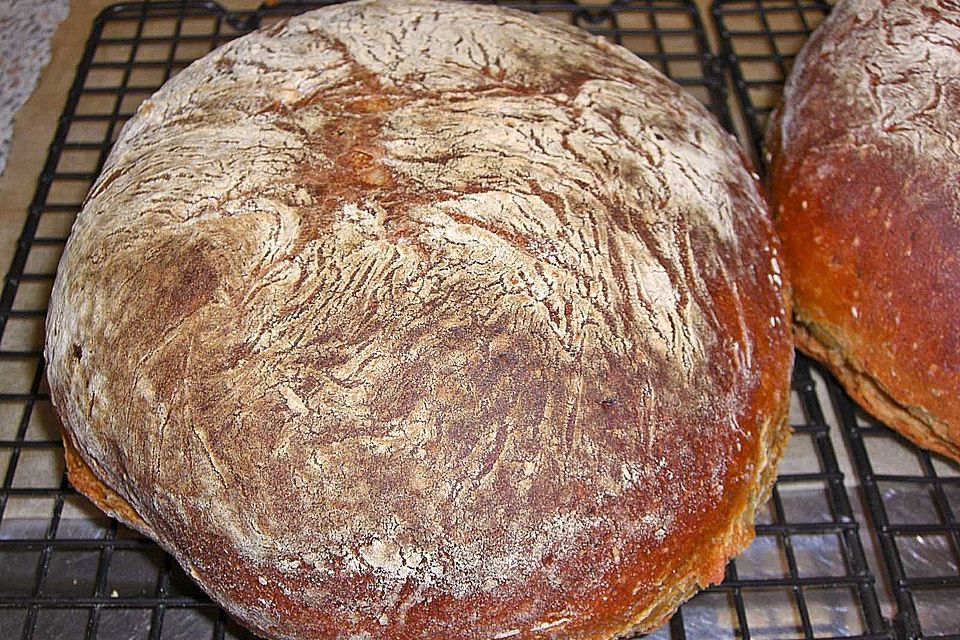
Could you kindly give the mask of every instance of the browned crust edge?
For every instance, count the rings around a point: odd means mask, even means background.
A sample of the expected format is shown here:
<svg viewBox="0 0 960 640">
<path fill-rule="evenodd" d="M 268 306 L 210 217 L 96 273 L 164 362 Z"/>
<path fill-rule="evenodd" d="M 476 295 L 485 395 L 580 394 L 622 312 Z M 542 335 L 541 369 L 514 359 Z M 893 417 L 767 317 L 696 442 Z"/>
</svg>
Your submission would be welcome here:
<svg viewBox="0 0 960 640">
<path fill-rule="evenodd" d="M 907 405 L 900 402 L 852 356 L 850 350 L 844 348 L 846 341 L 838 330 L 827 323 L 817 322 L 801 308 L 795 307 L 793 324 L 796 344 L 800 350 L 825 365 L 840 382 L 848 394 L 862 407 L 889 427 L 898 432 L 920 447 L 934 451 L 960 462 L 960 445 L 949 437 L 949 425 L 931 415 L 921 407 Z"/>
<path fill-rule="evenodd" d="M 178 563 L 202 590 L 224 610 L 233 617 L 246 629 L 251 629 L 250 623 L 234 613 L 233 605 L 219 596 L 219 592 L 201 581 L 196 573 L 175 550 L 162 542 L 158 535 L 139 515 L 131 504 L 99 477 L 94 467 L 90 465 L 74 442 L 68 428 L 62 428 L 64 451 L 68 479 L 75 488 L 103 512 L 129 527 L 148 537 L 176 559 Z M 257 629 L 253 629 L 259 636 L 265 633 Z"/>
<path fill-rule="evenodd" d="M 630 637 L 657 629 L 673 616 L 680 606 L 704 587 L 722 582 L 726 565 L 729 559 L 744 551 L 755 538 L 754 523 L 756 511 L 768 499 L 776 477 L 776 469 L 792 431 L 787 422 L 789 399 L 787 394 L 778 414 L 765 421 L 761 433 L 762 444 L 757 447 L 758 457 L 755 463 L 759 470 L 758 479 L 743 503 L 743 508 L 737 517 L 733 518 L 727 530 L 702 547 L 699 554 L 690 554 L 687 560 L 673 575 L 684 576 L 675 580 L 675 584 L 613 635 L 598 640 L 610 640 Z M 157 540 L 157 535 L 128 502 L 99 477 L 92 466 L 86 461 L 73 441 L 68 429 L 63 429 L 64 452 L 68 477 L 73 486 L 103 512 L 156 541 L 169 553 L 175 553 Z M 229 612 L 229 603 L 222 602 L 215 591 L 208 591 L 209 595 Z M 196 578 L 188 568 L 191 577 Z"/>
<path fill-rule="evenodd" d="M 755 465 L 759 469 L 758 480 L 752 487 L 738 516 L 732 519 L 726 531 L 712 540 L 712 545 L 701 547 L 702 554 L 690 554 L 687 561 L 675 574 L 685 576 L 676 582 L 674 587 L 667 591 L 644 612 L 633 619 L 629 625 L 614 634 L 613 638 L 620 639 L 654 631 L 665 623 L 674 615 L 681 605 L 695 595 L 702 588 L 723 582 L 727 561 L 744 551 L 755 538 L 754 522 L 758 508 L 768 501 L 777 476 L 777 467 L 793 429 L 788 425 L 789 390 L 777 413 L 766 420 L 761 431 L 761 445 L 757 447 L 758 455 Z"/>
<path fill-rule="evenodd" d="M 68 478 L 72 485 L 98 507 L 101 511 L 143 534 L 155 539 L 156 534 L 127 501 L 99 478 L 89 464 L 83 459 L 67 428 L 62 429 L 64 448 L 64 454 Z"/>
</svg>

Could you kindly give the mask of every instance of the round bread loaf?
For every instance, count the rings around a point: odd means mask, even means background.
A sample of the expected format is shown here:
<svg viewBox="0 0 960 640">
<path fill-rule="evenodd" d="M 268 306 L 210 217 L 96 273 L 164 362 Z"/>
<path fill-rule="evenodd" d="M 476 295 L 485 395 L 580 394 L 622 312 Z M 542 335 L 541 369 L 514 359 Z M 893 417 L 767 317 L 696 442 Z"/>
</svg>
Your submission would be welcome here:
<svg viewBox="0 0 960 640">
<path fill-rule="evenodd" d="M 794 320 L 799 346 L 831 368 L 851 395 L 869 411 L 918 444 L 960 460 L 960 263 L 960 35 L 960 3 L 955 0 L 843 0 L 800 52 L 767 136 L 771 156 L 770 193 L 794 292 Z"/>
<path fill-rule="evenodd" d="M 784 441 L 792 352 L 771 220 L 739 149 L 700 104 L 627 51 L 559 23 L 485 5 L 379 0 L 323 8 L 236 40 L 187 68 L 146 102 L 122 132 L 75 225 L 58 273 L 48 320 L 47 351 L 51 392 L 64 424 L 71 478 L 97 505 L 163 544 L 218 603 L 257 632 L 272 638 L 606 638 L 659 626 L 697 587 L 722 579 L 725 562 L 752 539 L 754 510 L 769 488 Z"/>
</svg>

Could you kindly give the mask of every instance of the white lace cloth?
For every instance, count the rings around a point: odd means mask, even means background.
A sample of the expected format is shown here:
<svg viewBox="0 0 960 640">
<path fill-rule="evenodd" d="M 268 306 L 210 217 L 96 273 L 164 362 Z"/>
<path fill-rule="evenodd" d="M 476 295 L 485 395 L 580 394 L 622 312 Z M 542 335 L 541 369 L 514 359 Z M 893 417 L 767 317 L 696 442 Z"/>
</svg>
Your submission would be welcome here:
<svg viewBox="0 0 960 640">
<path fill-rule="evenodd" d="M 41 70 L 49 61 L 52 37 L 57 28 L 69 13 L 69 0 L 0 0 L 0 174 L 5 170 L 13 128 L 14 116 L 31 95 L 36 86 Z"/>
</svg>

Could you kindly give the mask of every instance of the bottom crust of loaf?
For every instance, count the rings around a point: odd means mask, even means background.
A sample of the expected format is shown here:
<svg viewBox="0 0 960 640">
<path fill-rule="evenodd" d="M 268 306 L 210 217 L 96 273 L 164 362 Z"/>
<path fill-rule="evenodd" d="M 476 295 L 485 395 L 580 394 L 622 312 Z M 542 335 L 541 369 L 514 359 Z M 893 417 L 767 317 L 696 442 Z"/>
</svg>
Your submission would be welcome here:
<svg viewBox="0 0 960 640">
<path fill-rule="evenodd" d="M 761 431 L 762 444 L 759 448 L 760 456 L 756 463 L 759 477 L 743 504 L 743 509 L 737 517 L 733 518 L 727 531 L 702 546 L 701 554 L 691 554 L 684 565 L 669 575 L 673 584 L 642 612 L 631 620 L 620 630 L 611 635 L 597 636 L 589 640 L 615 640 L 653 631 L 668 621 L 680 606 L 704 587 L 722 582 L 727 561 L 744 551 L 754 538 L 754 522 L 757 509 L 769 498 L 776 476 L 777 464 L 781 458 L 791 431 L 787 423 L 788 407 L 786 401 L 778 412 L 767 419 Z M 64 428 L 63 437 L 68 477 L 73 486 L 105 513 L 129 527 L 157 540 L 156 534 L 128 502 L 101 479 L 80 453 L 68 431 Z M 220 602 L 228 611 L 232 610 L 231 603 Z M 174 552 L 158 541 L 169 553 Z M 241 624 L 249 625 L 248 621 L 240 620 Z"/>
<path fill-rule="evenodd" d="M 949 425 L 933 416 L 922 407 L 908 405 L 900 402 L 854 357 L 846 346 L 848 342 L 831 326 L 813 321 L 807 313 L 795 306 L 794 313 L 794 331 L 797 345 L 800 350 L 825 365 L 841 383 L 848 394 L 866 411 L 919 446 L 942 454 L 960 462 L 960 445 L 951 438 Z"/>
</svg>

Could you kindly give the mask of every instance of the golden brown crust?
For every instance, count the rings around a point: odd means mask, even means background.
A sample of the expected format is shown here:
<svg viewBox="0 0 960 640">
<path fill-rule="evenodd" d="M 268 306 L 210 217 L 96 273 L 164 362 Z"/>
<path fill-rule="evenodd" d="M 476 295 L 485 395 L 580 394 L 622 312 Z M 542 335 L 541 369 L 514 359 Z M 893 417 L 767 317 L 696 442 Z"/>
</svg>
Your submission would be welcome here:
<svg viewBox="0 0 960 640">
<path fill-rule="evenodd" d="M 77 452 L 94 476 L 118 495 L 219 603 L 258 633 L 275 638 L 606 638 L 658 624 L 695 587 L 720 578 L 727 558 L 748 542 L 755 503 L 768 488 L 782 447 L 792 353 L 775 237 L 756 181 L 729 137 L 697 102 L 629 53 L 572 28 L 484 5 L 377 0 L 330 7 L 241 38 L 188 68 L 148 101 L 124 129 L 74 228 L 61 264 L 48 315 L 47 350 L 52 397 Z M 102 504 L 111 494 L 87 477 L 85 486 Z"/>
<path fill-rule="evenodd" d="M 960 94 L 960 5 L 951 0 L 844 0 L 802 50 L 769 129 L 771 201 L 796 302 L 797 337 L 802 347 L 827 364 L 866 409 L 918 443 L 956 459 L 960 450 L 960 333 L 956 332 L 960 295 Z"/>
</svg>

